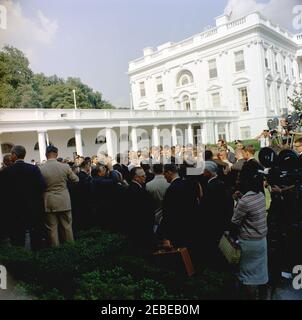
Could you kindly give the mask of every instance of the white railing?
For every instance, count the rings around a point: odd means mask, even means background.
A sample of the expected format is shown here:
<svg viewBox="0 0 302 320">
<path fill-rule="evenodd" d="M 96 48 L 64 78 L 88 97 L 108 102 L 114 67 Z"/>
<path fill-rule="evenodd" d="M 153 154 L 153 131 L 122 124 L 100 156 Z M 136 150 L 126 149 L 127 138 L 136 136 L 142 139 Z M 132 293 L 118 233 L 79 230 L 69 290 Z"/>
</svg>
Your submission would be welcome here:
<svg viewBox="0 0 302 320">
<path fill-rule="evenodd" d="M 72 120 L 122 120 L 159 119 L 191 118 L 193 119 L 197 118 L 218 117 L 237 117 L 237 111 L 229 111 L 224 109 L 222 110 L 216 109 L 196 110 L 192 111 L 172 110 L 167 110 L 163 111 L 159 110 L 121 110 L 117 109 L 103 110 L 80 109 L 76 110 L 72 109 L 0 109 L 0 128 L 1 126 L 1 122 L 12 122 L 19 123 L 31 121 L 33 122 L 44 121 L 49 121 L 64 122 Z"/>
<path fill-rule="evenodd" d="M 197 46 L 202 44 L 208 41 L 213 37 L 217 38 L 220 37 L 224 37 L 228 34 L 234 32 L 232 28 L 240 27 L 244 28 L 259 24 L 262 24 L 289 39 L 299 41 L 299 44 L 302 39 L 302 34 L 298 35 L 294 35 L 279 26 L 260 14 L 259 12 L 255 12 L 240 18 L 236 20 L 228 22 L 221 26 L 212 28 L 201 33 L 193 36 L 178 43 L 174 43 L 169 47 L 158 50 L 151 54 L 147 57 L 143 57 L 129 62 L 129 70 L 130 72 L 143 65 L 152 62 L 153 57 L 156 61 L 178 53 L 193 46 Z"/>
<path fill-rule="evenodd" d="M 227 28 L 230 29 L 232 28 L 243 24 L 246 23 L 246 18 L 244 17 L 242 18 L 229 23 L 227 23 Z"/>
<path fill-rule="evenodd" d="M 214 28 L 216 29 L 212 29 L 203 33 L 202 34 L 203 37 L 207 38 L 212 36 L 218 33 L 218 28 Z"/>
</svg>

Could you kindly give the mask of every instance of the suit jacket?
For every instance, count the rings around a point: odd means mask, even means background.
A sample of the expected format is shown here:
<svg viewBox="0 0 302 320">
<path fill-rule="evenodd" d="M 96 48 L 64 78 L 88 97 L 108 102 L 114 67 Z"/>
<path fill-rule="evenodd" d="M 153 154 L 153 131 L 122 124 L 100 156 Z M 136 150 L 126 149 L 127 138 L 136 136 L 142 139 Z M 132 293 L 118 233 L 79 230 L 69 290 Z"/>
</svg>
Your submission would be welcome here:
<svg viewBox="0 0 302 320">
<path fill-rule="evenodd" d="M 71 204 L 69 192 L 67 186 L 68 181 L 76 183 L 80 180 L 75 173 L 74 174 L 68 164 L 61 163 L 54 159 L 49 159 L 45 164 L 41 166 L 41 172 L 45 180 L 46 184 L 46 189 L 44 195 L 44 204 L 46 212 L 58 212 L 67 211 L 71 210 Z"/>
<path fill-rule="evenodd" d="M 138 184 L 132 181 L 129 186 L 126 192 L 127 209 L 124 213 L 126 220 L 125 222 L 126 232 L 132 239 L 138 241 L 143 245 L 152 241 L 153 234 L 154 218 L 154 209 L 151 197 L 145 189 Z"/>
<path fill-rule="evenodd" d="M 31 227 L 40 214 L 43 209 L 42 195 L 45 188 L 45 182 L 38 167 L 19 160 L 13 165 L 4 169 L 1 173 L 1 202 L 3 206 L 1 210 L 1 219 L 4 214 L 1 224 L 7 224 L 8 229 L 12 222 L 13 229 Z"/>
<path fill-rule="evenodd" d="M 164 197 L 166 191 L 170 185 L 166 180 L 164 176 L 162 175 L 156 175 L 153 180 L 147 183 L 146 185 L 146 189 L 147 191 L 151 196 L 154 203 L 155 210 L 155 214 L 161 214 L 162 210 L 162 205 Z"/>
<path fill-rule="evenodd" d="M 192 227 L 195 220 L 194 216 L 196 213 L 197 205 L 197 199 L 196 194 L 193 189 L 194 185 L 189 181 L 182 180 L 181 178 L 176 178 L 170 185 L 166 192 L 163 203 L 163 218 L 158 233 L 163 237 L 171 240 L 173 245 L 187 245 L 191 238 Z"/>
</svg>

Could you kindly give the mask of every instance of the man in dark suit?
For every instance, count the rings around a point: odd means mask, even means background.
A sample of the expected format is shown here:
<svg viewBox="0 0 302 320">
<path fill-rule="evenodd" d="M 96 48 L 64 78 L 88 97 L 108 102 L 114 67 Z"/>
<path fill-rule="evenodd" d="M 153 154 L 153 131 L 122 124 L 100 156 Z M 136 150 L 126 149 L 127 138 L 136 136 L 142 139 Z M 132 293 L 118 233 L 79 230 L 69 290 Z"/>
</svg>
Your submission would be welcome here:
<svg viewBox="0 0 302 320">
<path fill-rule="evenodd" d="M 118 171 L 122 174 L 123 178 L 123 180 L 127 181 L 128 184 L 131 180 L 130 177 L 130 173 L 128 169 L 129 162 L 129 158 L 127 153 L 118 153 L 116 157 L 116 162 L 117 162 L 113 167 L 113 169 Z"/>
<path fill-rule="evenodd" d="M 11 152 L 11 157 L 14 164 L 3 171 L 3 181 L 6 186 L 4 191 L 5 201 L 5 209 L 2 211 L 5 216 L 9 215 L 9 220 L 7 224 L 8 230 L 8 235 L 12 244 L 19 246 L 25 246 L 25 235 L 26 231 L 30 232 L 32 241 L 38 230 L 41 221 L 43 209 L 43 198 L 42 196 L 45 189 L 45 182 L 38 167 L 24 162 L 26 151 L 23 146 L 14 146 Z"/>
<path fill-rule="evenodd" d="M 227 189 L 223 181 L 218 176 L 218 165 L 212 161 L 205 161 L 204 177 L 208 180 L 203 190 L 204 194 L 203 203 L 204 212 L 202 212 L 203 222 L 201 225 L 201 240 L 202 250 L 209 263 L 216 264 L 218 255 L 218 245 L 224 231 L 229 230 L 230 223 L 233 212 L 233 200 L 231 196 L 227 191 Z"/>
<path fill-rule="evenodd" d="M 196 198 L 188 182 L 180 178 L 176 164 L 166 164 L 164 167 L 164 175 L 167 181 L 170 185 L 165 194 L 163 202 L 163 216 L 158 233 L 160 237 L 171 241 L 173 246 L 187 246 L 191 241 L 192 234 L 191 233 L 191 224 L 193 220 L 194 210 L 196 207 Z"/>
<path fill-rule="evenodd" d="M 126 221 L 125 222 L 126 232 L 130 239 L 135 243 L 135 247 L 142 253 L 151 253 L 153 242 L 154 212 L 154 206 L 151 197 L 145 189 L 146 175 L 142 167 L 134 167 L 131 171 L 131 181 L 126 193 L 127 205 L 127 210 L 125 214 Z"/>
<path fill-rule="evenodd" d="M 80 168 L 80 172 L 77 174 L 79 178 L 78 184 L 70 183 L 69 187 L 69 191 L 71 196 L 72 209 L 73 215 L 73 229 L 75 233 L 79 231 L 88 229 L 92 225 L 92 221 L 91 192 L 91 183 L 92 179 L 91 174 L 91 162 L 86 160 L 81 163 Z"/>
<path fill-rule="evenodd" d="M 93 177 L 91 184 L 91 195 L 93 210 L 93 218 L 94 224 L 101 227 L 105 229 L 111 229 L 112 217 L 114 214 L 114 210 L 115 204 L 118 200 L 115 197 L 116 184 L 115 180 L 110 177 L 110 170 L 108 166 L 101 162 L 95 166 L 96 176 Z"/>
<path fill-rule="evenodd" d="M 253 178 L 255 176 L 257 176 L 258 185 L 260 190 L 264 195 L 264 191 L 263 178 L 259 173 L 258 170 L 264 170 L 263 166 L 255 159 L 255 149 L 253 145 L 249 145 L 243 148 L 243 153 L 244 159 L 247 161 L 243 164 L 239 177 L 239 184 L 240 192 L 243 194 L 249 191 L 247 187 L 247 182 Z"/>
</svg>

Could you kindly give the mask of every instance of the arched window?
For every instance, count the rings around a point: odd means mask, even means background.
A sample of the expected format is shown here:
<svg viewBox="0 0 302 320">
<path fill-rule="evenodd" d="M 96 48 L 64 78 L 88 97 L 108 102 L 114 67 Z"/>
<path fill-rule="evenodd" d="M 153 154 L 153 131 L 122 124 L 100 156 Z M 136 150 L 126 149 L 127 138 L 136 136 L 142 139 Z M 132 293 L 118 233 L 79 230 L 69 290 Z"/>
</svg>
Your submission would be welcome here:
<svg viewBox="0 0 302 320">
<path fill-rule="evenodd" d="M 67 147 L 75 147 L 76 145 L 75 138 L 70 138 L 72 139 L 69 139 L 67 143 Z"/>
<path fill-rule="evenodd" d="M 97 137 L 95 140 L 95 144 L 102 144 L 106 143 L 106 137 L 102 135 L 98 136 Z"/>
<path fill-rule="evenodd" d="M 188 84 L 189 84 L 189 79 L 187 75 L 183 75 L 180 80 L 182 86 L 184 86 Z"/>
<path fill-rule="evenodd" d="M 39 144 L 37 141 L 34 146 L 34 151 L 39 151 Z M 51 143 L 50 141 L 49 145 L 53 145 L 52 141 Z M 47 145 L 47 141 L 45 141 L 46 146 Z"/>
<path fill-rule="evenodd" d="M 13 144 L 9 143 L 5 143 L 1 144 L 1 146 L 2 154 L 6 154 L 11 152 L 11 150 L 14 146 Z"/>
<path fill-rule="evenodd" d="M 72 138 L 70 138 L 67 143 L 67 147 L 76 147 L 76 142 L 74 137 Z M 83 140 L 82 141 L 82 146 L 85 146 Z"/>
<path fill-rule="evenodd" d="M 183 70 L 179 72 L 177 76 L 177 86 L 184 86 L 194 82 L 193 74 L 188 70 Z"/>
<path fill-rule="evenodd" d="M 147 132 L 143 132 L 140 136 L 141 139 L 139 140 L 149 140 L 149 134 Z"/>
</svg>

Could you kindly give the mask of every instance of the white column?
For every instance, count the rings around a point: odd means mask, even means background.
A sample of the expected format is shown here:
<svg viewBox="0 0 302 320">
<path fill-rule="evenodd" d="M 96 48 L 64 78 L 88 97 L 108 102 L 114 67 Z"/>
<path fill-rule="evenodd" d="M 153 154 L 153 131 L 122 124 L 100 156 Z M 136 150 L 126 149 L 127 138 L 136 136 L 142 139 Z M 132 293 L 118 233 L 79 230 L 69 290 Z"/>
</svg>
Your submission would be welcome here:
<svg viewBox="0 0 302 320">
<path fill-rule="evenodd" d="M 172 136 L 172 146 L 176 146 L 177 144 L 177 138 L 176 125 L 172 125 L 171 138 Z"/>
<path fill-rule="evenodd" d="M 152 134 L 153 132 L 153 146 L 154 146 L 158 147 L 160 144 L 158 131 L 158 127 L 156 126 L 154 126 L 153 129 Z"/>
<path fill-rule="evenodd" d="M 76 129 L 75 132 L 75 137 L 76 149 L 77 155 L 82 156 L 84 155 L 83 152 L 82 138 L 81 133 L 81 129 Z"/>
<path fill-rule="evenodd" d="M 230 142 L 231 141 L 230 136 L 229 127 L 229 123 L 226 123 L 225 126 L 226 134 L 226 138 L 227 142 Z"/>
<path fill-rule="evenodd" d="M 189 144 L 193 144 L 194 136 L 193 138 L 193 133 L 192 124 L 188 124 L 187 132 L 188 138 L 188 140 L 187 140 Z"/>
<path fill-rule="evenodd" d="M 38 142 L 39 146 L 40 162 L 46 160 L 46 142 L 45 131 L 38 131 Z"/>
<path fill-rule="evenodd" d="M 205 124 L 200 124 L 200 136 L 201 142 L 202 144 L 206 144 L 208 143 L 207 138 L 207 132 Z"/>
<path fill-rule="evenodd" d="M 219 138 L 218 129 L 218 123 L 214 123 L 214 143 L 216 144 Z"/>
<path fill-rule="evenodd" d="M 2 146 L 1 133 L 0 134 L 0 168 L 2 166 L 3 158 L 2 150 Z"/>
<path fill-rule="evenodd" d="M 227 124 L 229 136 L 229 141 L 233 141 L 234 140 L 233 135 L 232 128 L 232 124 L 230 123 Z"/>
<path fill-rule="evenodd" d="M 114 156 L 113 147 L 112 132 L 112 128 L 106 128 L 106 142 L 108 154 L 108 156 L 112 157 Z"/>
<path fill-rule="evenodd" d="M 46 132 L 46 141 L 48 147 L 50 144 L 48 132 Z"/>
<path fill-rule="evenodd" d="M 137 132 L 136 127 L 132 127 L 131 134 L 132 147 L 132 151 L 133 151 L 137 152 L 138 150 L 137 134 Z"/>
</svg>

